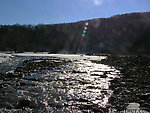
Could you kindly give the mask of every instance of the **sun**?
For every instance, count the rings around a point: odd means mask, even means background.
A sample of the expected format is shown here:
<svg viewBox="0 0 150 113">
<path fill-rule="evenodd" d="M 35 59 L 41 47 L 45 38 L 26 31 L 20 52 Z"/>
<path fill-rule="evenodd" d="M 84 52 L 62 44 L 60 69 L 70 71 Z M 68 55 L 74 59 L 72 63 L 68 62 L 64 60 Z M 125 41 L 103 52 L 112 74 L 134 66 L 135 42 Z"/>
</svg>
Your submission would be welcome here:
<svg viewBox="0 0 150 113">
<path fill-rule="evenodd" d="M 103 1 L 104 0 L 93 0 L 94 5 L 95 5 L 97 6 L 102 5 Z"/>
</svg>

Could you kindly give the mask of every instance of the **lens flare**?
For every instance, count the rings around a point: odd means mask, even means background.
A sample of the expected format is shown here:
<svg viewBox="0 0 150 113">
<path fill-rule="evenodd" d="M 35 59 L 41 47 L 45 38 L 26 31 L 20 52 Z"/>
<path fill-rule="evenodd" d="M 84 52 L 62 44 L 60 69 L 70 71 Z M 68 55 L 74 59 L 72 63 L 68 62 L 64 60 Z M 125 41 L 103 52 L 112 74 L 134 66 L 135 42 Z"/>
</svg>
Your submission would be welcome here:
<svg viewBox="0 0 150 113">
<path fill-rule="evenodd" d="M 83 31 L 81 40 L 83 40 L 83 38 L 84 38 L 87 31 L 87 27 L 89 24 L 90 23 L 86 22 L 83 28 Z"/>
<path fill-rule="evenodd" d="M 86 30 L 83 30 L 84 35 L 86 32 Z"/>
<path fill-rule="evenodd" d="M 86 22 L 85 25 L 88 26 L 88 22 Z"/>
</svg>

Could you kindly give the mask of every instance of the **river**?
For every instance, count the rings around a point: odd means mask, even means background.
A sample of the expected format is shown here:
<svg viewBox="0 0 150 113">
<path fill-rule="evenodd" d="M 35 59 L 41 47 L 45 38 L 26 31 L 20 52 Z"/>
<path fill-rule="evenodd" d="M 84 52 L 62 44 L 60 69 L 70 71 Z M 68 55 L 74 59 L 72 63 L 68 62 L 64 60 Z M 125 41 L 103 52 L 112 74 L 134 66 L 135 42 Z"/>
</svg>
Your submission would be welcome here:
<svg viewBox="0 0 150 113">
<path fill-rule="evenodd" d="M 105 109 L 112 105 L 109 104 L 109 99 L 113 92 L 109 87 L 110 85 L 110 81 L 115 78 L 119 78 L 120 72 L 113 67 L 107 65 L 94 63 L 93 60 L 99 61 L 106 58 L 106 56 L 95 56 L 81 55 L 59 54 L 50 54 L 44 53 L 40 54 L 26 53 L 20 54 L 12 54 L 10 55 L 6 54 L 0 55 L 4 57 L 0 67 L 0 71 L 8 75 L 17 76 L 15 77 L 8 77 L 0 81 L 0 95 L 1 99 L 0 104 L 0 112 L 35 112 L 33 113 L 42 112 L 54 112 L 52 113 L 59 112 L 66 112 L 66 113 L 70 112 L 74 113 L 87 112 L 105 112 Z M 5 61 L 4 58 L 8 58 Z"/>
</svg>

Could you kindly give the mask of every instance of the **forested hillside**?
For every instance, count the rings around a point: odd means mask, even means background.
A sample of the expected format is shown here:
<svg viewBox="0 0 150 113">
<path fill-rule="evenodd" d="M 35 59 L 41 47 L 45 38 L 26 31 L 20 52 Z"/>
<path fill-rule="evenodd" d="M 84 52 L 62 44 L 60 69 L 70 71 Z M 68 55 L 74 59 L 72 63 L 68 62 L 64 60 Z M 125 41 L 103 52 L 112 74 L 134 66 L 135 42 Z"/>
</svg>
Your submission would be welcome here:
<svg viewBox="0 0 150 113">
<path fill-rule="evenodd" d="M 46 51 L 52 53 L 86 53 L 91 54 L 95 53 L 98 54 L 102 53 L 111 54 L 150 54 L 150 17 L 150 12 L 143 13 L 135 13 L 119 15 L 114 16 L 109 18 L 100 18 L 89 20 L 72 23 L 57 24 L 51 25 L 21 25 L 17 24 L 13 25 L 0 25 L 0 51 L 17 51 L 15 52 L 31 51 L 35 52 L 42 51 Z M 82 36 L 86 21 L 88 24 L 87 29 L 85 35 L 86 36 Z"/>
</svg>

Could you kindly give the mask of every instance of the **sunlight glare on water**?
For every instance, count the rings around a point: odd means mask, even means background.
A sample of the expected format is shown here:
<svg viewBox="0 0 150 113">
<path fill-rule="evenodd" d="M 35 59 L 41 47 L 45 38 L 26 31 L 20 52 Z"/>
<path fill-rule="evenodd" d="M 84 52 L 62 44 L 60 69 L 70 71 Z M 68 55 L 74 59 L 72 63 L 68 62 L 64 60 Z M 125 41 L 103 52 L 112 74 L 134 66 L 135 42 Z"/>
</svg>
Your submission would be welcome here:
<svg viewBox="0 0 150 113">
<path fill-rule="evenodd" d="M 117 75 L 116 76 L 118 75 L 116 74 L 120 72 L 116 70 L 115 69 L 110 67 L 106 65 L 93 63 L 91 61 L 81 60 L 75 63 L 77 68 L 76 69 L 81 72 L 84 72 L 84 74 L 80 74 L 80 76 L 75 74 L 74 73 L 74 78 L 75 76 L 77 80 L 81 80 L 85 82 L 84 84 L 78 84 L 78 87 L 76 86 L 68 92 L 70 96 L 70 94 L 77 94 L 77 98 L 84 98 L 84 99 L 89 101 L 90 102 L 98 105 L 102 107 L 106 107 L 106 106 L 108 102 L 108 97 L 109 99 L 113 91 L 109 90 L 110 81 L 109 83 L 109 81 L 116 77 L 115 76 L 111 76 L 110 78 L 109 74 L 104 75 L 107 71 L 112 72 L 113 72 Z M 105 93 L 105 94 L 103 93 L 104 91 Z"/>
<path fill-rule="evenodd" d="M 52 55 L 48 55 L 47 57 L 43 55 L 39 55 L 38 57 L 31 57 L 30 58 L 28 54 L 25 58 L 26 59 L 21 68 L 21 72 L 24 76 L 20 78 L 14 78 L 3 81 L 1 81 L 1 84 L 9 84 L 2 88 L 0 94 L 3 95 L 1 99 L 2 101 L 2 106 L 6 106 L 5 102 L 9 103 L 12 107 L 12 109 L 0 109 L 1 112 L 11 112 L 14 110 L 17 112 L 22 112 L 22 107 L 27 107 L 32 108 L 23 111 L 30 112 L 28 111 L 41 112 L 81 112 L 85 110 L 84 106 L 89 106 L 88 108 L 89 110 L 92 106 L 96 106 L 99 108 L 106 108 L 108 105 L 108 100 L 114 91 L 109 89 L 110 84 L 110 80 L 112 80 L 119 75 L 120 72 L 114 68 L 109 66 L 92 62 L 94 60 L 98 61 L 107 57 L 96 56 L 64 55 L 59 55 L 56 57 L 52 57 Z M 24 104 L 23 105 L 24 101 L 29 103 L 29 105 Z M 18 56 L 15 58 L 19 59 L 20 57 Z M 21 56 L 22 60 L 24 58 Z M 17 71 L 12 71 L 15 72 Z"/>
</svg>

